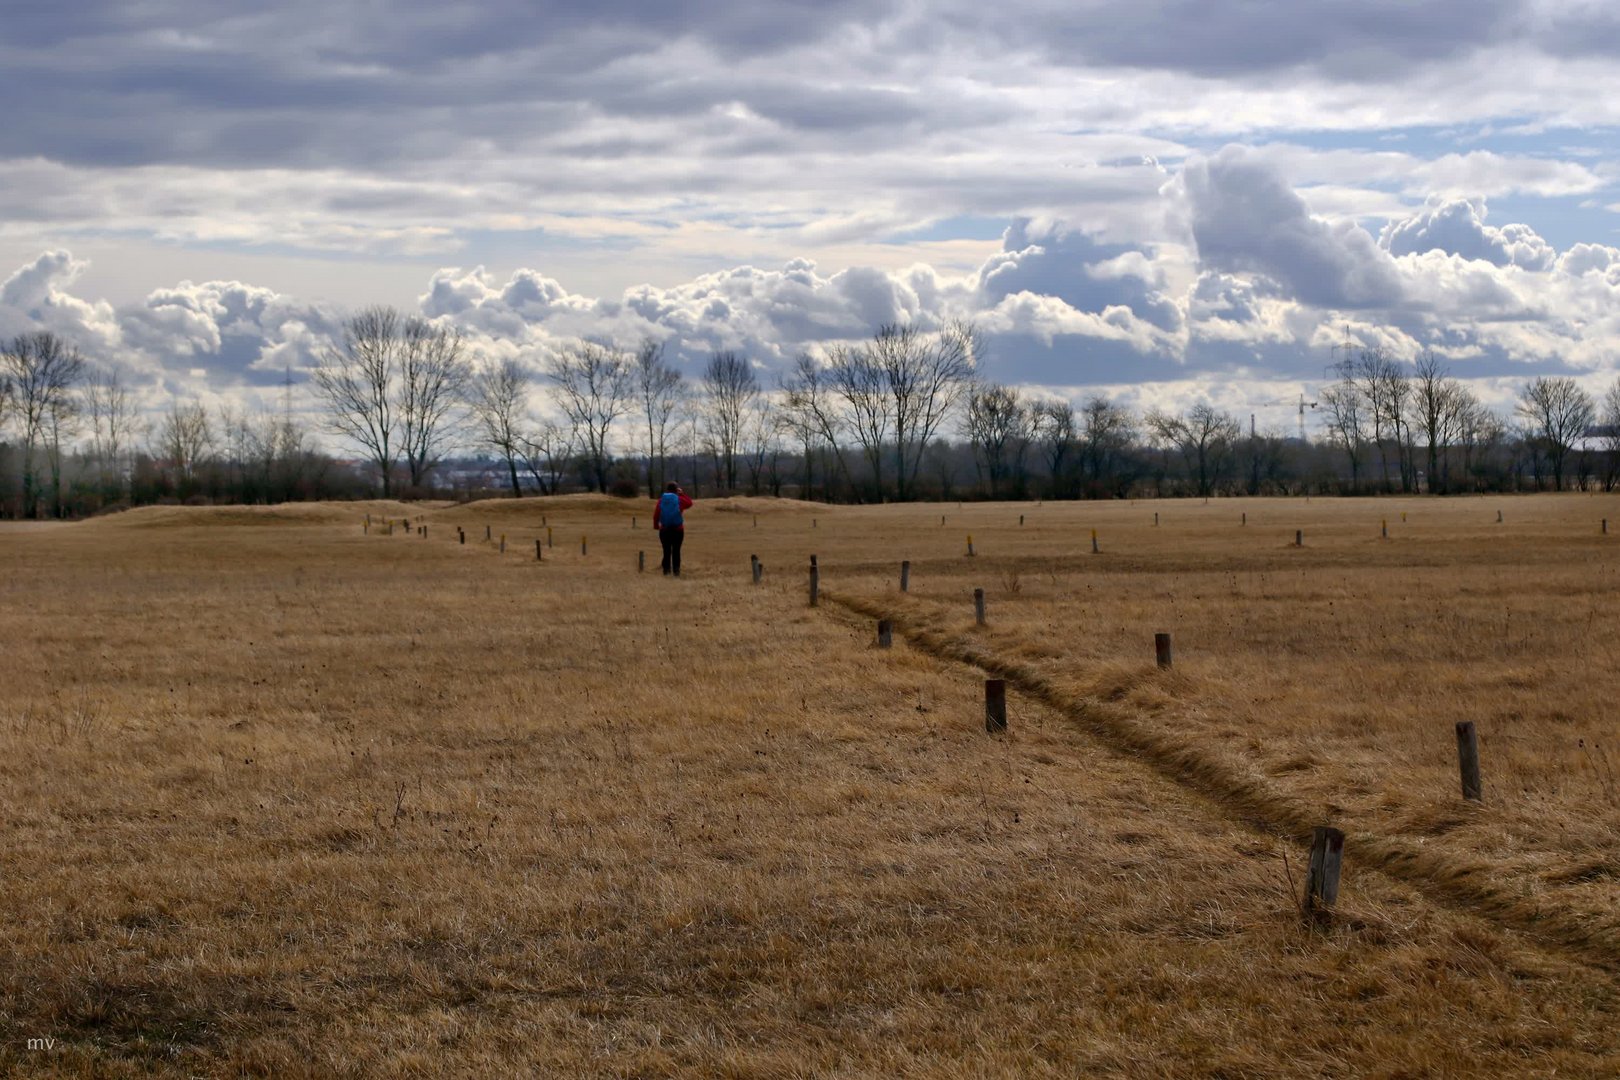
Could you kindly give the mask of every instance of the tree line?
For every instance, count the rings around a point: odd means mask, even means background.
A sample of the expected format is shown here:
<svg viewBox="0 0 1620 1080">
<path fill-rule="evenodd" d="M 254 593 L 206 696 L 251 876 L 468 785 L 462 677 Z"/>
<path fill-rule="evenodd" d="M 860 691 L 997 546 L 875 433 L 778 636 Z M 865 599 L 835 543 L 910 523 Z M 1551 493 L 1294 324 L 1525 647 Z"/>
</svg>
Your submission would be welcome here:
<svg viewBox="0 0 1620 1080">
<path fill-rule="evenodd" d="M 115 505 L 168 501 L 273 502 L 295 499 L 466 494 L 497 487 L 515 497 L 575 490 L 651 495 L 672 477 L 701 492 L 769 494 L 848 502 L 953 498 L 1107 498 L 1181 495 L 1470 491 L 1620 487 L 1620 381 L 1598 402 L 1570 377 L 1542 376 L 1525 382 L 1511 417 L 1490 410 L 1431 353 L 1406 363 L 1377 348 L 1360 349 L 1337 363 L 1317 402 L 1324 432 L 1314 440 L 1289 437 L 1201 401 L 1183 410 L 1133 411 L 1101 394 L 1075 402 L 985 380 L 978 371 L 985 345 L 975 325 L 958 321 L 934 331 L 884 325 L 868 339 L 801 354 L 769 385 L 760 366 L 734 351 L 715 351 L 689 378 L 653 340 L 631 347 L 591 339 L 566 343 L 538 357 L 475 358 L 460 331 L 382 306 L 355 312 L 310 372 L 323 432 L 359 450 L 359 462 L 332 458 L 290 408 L 255 413 L 176 400 L 157 418 L 144 417 L 117 371 L 98 369 L 54 333 L 23 334 L 0 346 L 0 511 L 12 517 L 73 516 Z"/>
</svg>

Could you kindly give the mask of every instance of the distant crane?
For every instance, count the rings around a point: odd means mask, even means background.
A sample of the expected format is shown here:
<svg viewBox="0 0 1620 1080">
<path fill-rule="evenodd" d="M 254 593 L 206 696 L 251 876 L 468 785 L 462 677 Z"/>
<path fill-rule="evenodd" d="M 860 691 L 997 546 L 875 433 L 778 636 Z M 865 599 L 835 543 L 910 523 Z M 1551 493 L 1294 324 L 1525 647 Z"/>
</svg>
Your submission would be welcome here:
<svg viewBox="0 0 1620 1080">
<path fill-rule="evenodd" d="M 1307 401 L 1303 392 L 1298 395 L 1297 401 L 1285 399 L 1279 399 L 1255 403 L 1255 407 L 1269 407 L 1294 406 L 1297 410 L 1298 436 L 1301 441 L 1305 441 L 1305 415 L 1307 408 L 1314 410 L 1319 406 L 1317 401 Z M 1256 427 L 1255 414 L 1251 412 L 1251 438 L 1256 437 Z"/>
</svg>

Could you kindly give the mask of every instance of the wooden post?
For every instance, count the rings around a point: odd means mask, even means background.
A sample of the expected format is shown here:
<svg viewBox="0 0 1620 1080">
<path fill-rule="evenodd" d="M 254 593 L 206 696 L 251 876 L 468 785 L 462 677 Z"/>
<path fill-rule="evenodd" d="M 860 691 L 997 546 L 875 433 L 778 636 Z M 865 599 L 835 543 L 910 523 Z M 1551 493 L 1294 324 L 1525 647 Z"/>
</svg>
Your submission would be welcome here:
<svg viewBox="0 0 1620 1080">
<path fill-rule="evenodd" d="M 501 554 L 504 554 L 506 547 L 506 538 L 505 534 L 500 535 L 499 550 Z"/>
<path fill-rule="evenodd" d="M 1407 521 L 1407 513 L 1403 511 L 1401 514 L 1401 522 L 1404 523 Z"/>
<path fill-rule="evenodd" d="M 985 684 L 985 719 L 987 732 L 994 733 L 1006 731 L 1008 725 L 1006 705 L 1006 684 L 1004 679 L 986 679 Z"/>
<path fill-rule="evenodd" d="M 893 624 L 891 619 L 879 619 L 877 626 L 877 644 L 879 648 L 887 649 L 892 647 L 892 632 Z"/>
<path fill-rule="evenodd" d="M 458 527 L 458 544 L 465 545 L 465 532 L 462 527 Z"/>
<path fill-rule="evenodd" d="M 1482 801 L 1482 788 L 1479 759 L 1477 734 L 1474 721 L 1456 722 L 1456 730 L 1463 799 L 1477 801 Z"/>
<path fill-rule="evenodd" d="M 817 567 L 818 565 L 818 557 L 814 554 L 810 554 L 810 564 L 812 568 Z"/>
<path fill-rule="evenodd" d="M 758 586 L 762 583 L 763 564 L 755 557 L 752 567 L 752 578 L 754 586 Z"/>
<path fill-rule="evenodd" d="M 1172 637 L 1170 633 L 1160 632 L 1154 635 L 1155 650 L 1157 666 L 1162 669 L 1170 669 L 1173 665 L 1173 656 Z"/>
<path fill-rule="evenodd" d="M 909 583 L 911 564 L 909 560 L 903 560 L 901 565 L 900 578 L 900 591 L 905 592 L 909 592 Z"/>
<path fill-rule="evenodd" d="M 819 600 L 819 568 L 813 561 L 809 569 L 809 583 L 808 588 L 809 606 L 814 607 L 818 606 Z"/>
<path fill-rule="evenodd" d="M 1019 519 L 1019 523 L 1021 527 L 1025 524 L 1025 515 L 1020 514 Z"/>
<path fill-rule="evenodd" d="M 1381 534 L 1383 539 L 1387 539 L 1388 535 L 1387 526 L 1387 518 L 1381 521 Z"/>
<path fill-rule="evenodd" d="M 812 525 L 813 529 L 817 527 L 818 523 L 817 519 L 813 517 L 812 521 Z"/>
<path fill-rule="evenodd" d="M 983 588 L 975 588 L 974 593 L 975 616 L 976 624 L 980 626 L 986 625 L 985 600 L 984 592 Z"/>
<path fill-rule="evenodd" d="M 486 541 L 490 541 L 492 539 L 492 535 L 491 526 L 486 525 Z"/>
<path fill-rule="evenodd" d="M 757 513 L 753 517 L 753 528 L 757 528 L 758 521 L 757 518 Z"/>
<path fill-rule="evenodd" d="M 1100 550 L 1097 531 L 1094 527 L 1091 531 L 1091 549 L 1093 554 L 1099 554 Z"/>
<path fill-rule="evenodd" d="M 1601 524 L 1601 534 L 1606 535 L 1608 531 L 1607 526 L 1607 519 L 1603 518 Z"/>
<path fill-rule="evenodd" d="M 588 545 L 586 536 L 582 535 L 581 540 L 581 554 L 583 558 L 588 555 Z"/>
<path fill-rule="evenodd" d="M 638 551 L 638 572 L 645 572 L 645 551 L 643 550 Z"/>
<path fill-rule="evenodd" d="M 535 541 L 536 549 L 536 562 L 543 561 L 543 548 L 542 541 L 537 537 Z"/>
<path fill-rule="evenodd" d="M 940 522 L 942 528 L 946 523 L 946 516 L 942 514 Z"/>
<path fill-rule="evenodd" d="M 1246 527 L 1246 516 L 1247 518 L 1246 512 L 1242 512 L 1241 524 Z"/>
<path fill-rule="evenodd" d="M 966 554 L 971 557 L 976 555 L 971 534 L 967 535 L 967 549 Z"/>
<path fill-rule="evenodd" d="M 547 535 L 546 538 L 546 547 L 554 547 L 553 538 L 553 532 L 552 527 L 546 526 Z"/>
<path fill-rule="evenodd" d="M 1154 524 L 1156 528 L 1159 524 L 1159 513 L 1155 511 L 1154 518 Z"/>
<path fill-rule="evenodd" d="M 636 522 L 637 520 L 635 516 L 632 516 L 631 521 L 631 528 L 634 529 L 636 528 Z"/>
<path fill-rule="evenodd" d="M 1296 534 L 1295 547 L 1303 547 L 1303 535 L 1302 530 L 1296 530 Z"/>
<path fill-rule="evenodd" d="M 1338 829 L 1319 825 L 1313 831 L 1312 845 L 1306 878 L 1305 910 L 1308 917 L 1322 921 L 1336 902 L 1339 890 L 1344 840 L 1344 834 Z"/>
<path fill-rule="evenodd" d="M 1503 523 L 1503 515 L 1501 510 L 1498 510 L 1497 517 L 1497 523 Z"/>
</svg>

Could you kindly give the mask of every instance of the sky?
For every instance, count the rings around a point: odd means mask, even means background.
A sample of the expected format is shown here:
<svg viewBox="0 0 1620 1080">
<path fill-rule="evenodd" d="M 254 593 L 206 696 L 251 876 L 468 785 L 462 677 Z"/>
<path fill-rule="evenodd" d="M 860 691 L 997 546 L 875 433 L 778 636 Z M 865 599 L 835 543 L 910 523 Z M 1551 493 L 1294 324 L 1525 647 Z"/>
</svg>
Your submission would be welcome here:
<svg viewBox="0 0 1620 1080">
<path fill-rule="evenodd" d="M 1210 402 L 1278 430 L 1293 430 L 1298 395 L 1316 396 L 1347 341 L 1410 359 L 1430 348 L 1487 401 L 1506 410 L 1527 378 L 1569 374 L 1600 394 L 1620 372 L 1620 6 L 1581 0 L 1278 0 L 1001 0 L 667 0 L 661 4 L 411 0 L 74 0 L 4 0 L 0 51 L 0 338 L 42 327 L 63 334 L 99 365 L 117 366 L 153 407 L 177 398 L 271 406 L 328 345 L 347 311 L 381 302 L 464 328 L 480 361 L 538 358 L 568 339 L 660 340 L 690 373 L 717 348 L 749 356 L 768 384 L 798 353 L 903 321 L 927 328 L 968 317 L 986 334 L 985 377 L 1073 400 L 1100 392 L 1139 408 Z"/>
</svg>

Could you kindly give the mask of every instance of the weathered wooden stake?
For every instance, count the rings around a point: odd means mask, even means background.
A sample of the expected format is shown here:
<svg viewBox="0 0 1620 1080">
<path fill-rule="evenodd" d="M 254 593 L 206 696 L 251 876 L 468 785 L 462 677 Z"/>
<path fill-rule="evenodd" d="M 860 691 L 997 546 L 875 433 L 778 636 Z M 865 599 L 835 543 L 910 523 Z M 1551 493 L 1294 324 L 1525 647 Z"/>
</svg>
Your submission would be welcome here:
<svg viewBox="0 0 1620 1080">
<path fill-rule="evenodd" d="M 1296 530 L 1296 535 L 1295 546 L 1299 547 L 1303 547 L 1303 535 L 1302 530 Z"/>
<path fill-rule="evenodd" d="M 506 547 L 506 538 L 505 534 L 500 535 L 499 550 L 501 554 L 504 554 Z"/>
<path fill-rule="evenodd" d="M 758 521 L 757 518 L 757 514 L 753 516 L 753 528 L 757 528 Z"/>
<path fill-rule="evenodd" d="M 813 529 L 818 527 L 818 519 L 814 518 L 812 520 L 812 525 Z"/>
<path fill-rule="evenodd" d="M 1339 890 L 1343 851 L 1344 835 L 1339 829 L 1319 825 L 1313 831 L 1312 845 L 1306 880 L 1305 911 L 1308 917 L 1322 922 L 1336 902 Z"/>
<path fill-rule="evenodd" d="M 1608 531 L 1607 527 L 1608 523 L 1606 518 L 1603 518 L 1601 525 L 1601 533 L 1606 535 Z"/>
<path fill-rule="evenodd" d="M 492 533 L 491 526 L 486 525 L 486 541 L 490 541 L 492 538 Z"/>
<path fill-rule="evenodd" d="M 1246 516 L 1247 518 L 1246 512 L 1242 512 L 1241 524 L 1246 527 Z"/>
<path fill-rule="evenodd" d="M 1091 529 L 1091 549 L 1093 554 L 1099 554 L 1100 550 L 1097 532 L 1097 529 Z"/>
<path fill-rule="evenodd" d="M 543 561 L 543 548 L 542 541 L 537 537 L 535 541 L 536 549 L 536 562 Z"/>
<path fill-rule="evenodd" d="M 1497 523 L 1503 523 L 1503 514 L 1501 510 L 1498 510 L 1497 517 Z"/>
<path fill-rule="evenodd" d="M 940 522 L 942 528 L 946 523 L 946 516 L 942 514 Z"/>
<path fill-rule="evenodd" d="M 1387 518 L 1381 521 L 1381 534 L 1383 539 L 1387 539 L 1388 534 L 1387 525 Z"/>
<path fill-rule="evenodd" d="M 971 533 L 967 537 L 967 549 L 966 554 L 969 556 L 975 556 L 975 552 Z"/>
<path fill-rule="evenodd" d="M 1482 793 L 1477 734 L 1474 721 L 1456 722 L 1456 731 L 1463 798 L 1467 800 L 1482 801 Z"/>
<path fill-rule="evenodd" d="M 1006 684 L 1004 679 L 986 679 L 985 684 L 985 719 L 987 732 L 994 733 L 1006 731 L 1008 725 L 1006 703 Z"/>
<path fill-rule="evenodd" d="M 588 555 L 588 550 L 587 537 L 582 535 L 581 540 L 581 553 L 582 557 Z"/>
<path fill-rule="evenodd" d="M 638 572 L 645 572 L 645 551 L 643 550 L 638 551 Z"/>
<path fill-rule="evenodd" d="M 877 647 L 887 649 L 892 647 L 892 636 L 893 624 L 891 619 L 880 619 L 877 624 Z"/>
<path fill-rule="evenodd" d="M 755 586 L 760 585 L 762 581 L 763 565 L 755 556 L 752 567 L 752 579 Z"/>
<path fill-rule="evenodd" d="M 1019 519 L 1019 523 L 1021 527 L 1025 524 L 1025 515 L 1020 514 Z"/>
<path fill-rule="evenodd" d="M 1173 656 L 1172 637 L 1170 633 L 1160 632 L 1154 634 L 1155 650 L 1157 666 L 1162 669 L 1170 669 L 1173 665 Z"/>
<path fill-rule="evenodd" d="M 546 547 L 554 547 L 553 536 L 553 531 L 551 527 L 547 526 Z"/>
<path fill-rule="evenodd" d="M 1403 511 L 1401 514 L 1401 522 L 1404 523 L 1407 521 L 1407 513 Z"/>
<path fill-rule="evenodd" d="M 984 588 L 975 588 L 974 593 L 975 617 L 977 625 L 982 626 L 986 625 L 985 600 Z"/>
<path fill-rule="evenodd" d="M 1154 524 L 1156 528 L 1159 524 L 1159 513 L 1155 511 L 1154 518 Z"/>
<path fill-rule="evenodd" d="M 901 565 L 900 578 L 900 591 L 905 592 L 909 592 L 909 583 L 911 564 L 909 560 L 903 560 Z"/>
<path fill-rule="evenodd" d="M 631 528 L 635 530 L 636 526 L 637 520 L 635 516 L 632 516 L 631 521 Z"/>
<path fill-rule="evenodd" d="M 819 568 L 813 561 L 809 569 L 809 582 L 808 586 L 809 606 L 814 607 L 818 606 L 819 600 Z"/>
<path fill-rule="evenodd" d="M 458 527 L 458 543 L 465 545 L 465 532 L 462 527 Z"/>
</svg>

